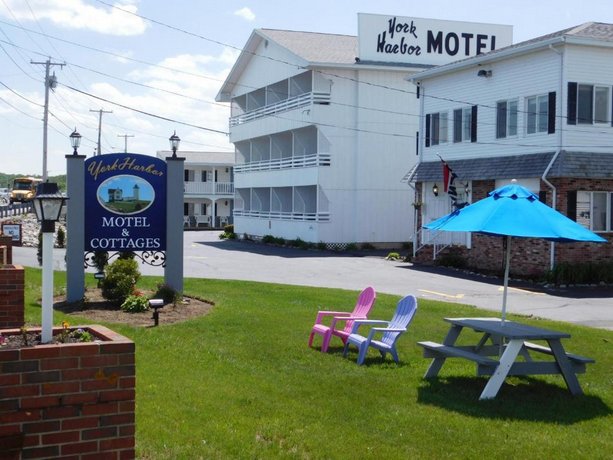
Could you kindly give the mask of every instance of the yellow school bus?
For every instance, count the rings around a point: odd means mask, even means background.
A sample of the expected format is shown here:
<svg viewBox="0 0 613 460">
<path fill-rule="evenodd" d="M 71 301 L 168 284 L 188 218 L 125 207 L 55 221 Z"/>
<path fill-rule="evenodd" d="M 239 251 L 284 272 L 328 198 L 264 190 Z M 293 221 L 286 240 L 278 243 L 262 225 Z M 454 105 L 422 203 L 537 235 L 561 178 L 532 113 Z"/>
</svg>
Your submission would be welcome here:
<svg viewBox="0 0 613 460">
<path fill-rule="evenodd" d="M 13 180 L 12 189 L 10 195 L 10 203 L 19 202 L 29 202 L 35 197 L 37 185 L 41 183 L 43 179 L 31 177 L 18 177 Z"/>
</svg>

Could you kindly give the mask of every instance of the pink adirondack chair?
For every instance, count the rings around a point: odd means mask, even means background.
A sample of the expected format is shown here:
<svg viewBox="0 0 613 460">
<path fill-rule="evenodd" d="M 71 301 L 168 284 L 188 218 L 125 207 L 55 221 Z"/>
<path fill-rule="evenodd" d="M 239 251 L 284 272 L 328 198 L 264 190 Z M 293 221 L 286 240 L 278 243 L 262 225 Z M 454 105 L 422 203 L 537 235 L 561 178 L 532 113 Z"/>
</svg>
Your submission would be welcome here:
<svg viewBox="0 0 613 460">
<path fill-rule="evenodd" d="M 351 332 L 354 320 L 359 319 L 367 319 L 368 314 L 375 302 L 376 298 L 376 293 L 373 287 L 369 286 L 362 291 L 358 297 L 357 302 L 354 308 L 353 312 L 333 311 L 319 311 L 309 337 L 308 346 L 312 346 L 314 335 L 317 334 L 322 336 L 322 341 L 321 352 L 327 352 L 328 347 L 332 336 L 340 337 L 344 345 Z M 323 323 L 324 318 L 332 316 L 330 326 Z M 336 328 L 343 322 L 345 323 L 344 328 Z"/>
</svg>

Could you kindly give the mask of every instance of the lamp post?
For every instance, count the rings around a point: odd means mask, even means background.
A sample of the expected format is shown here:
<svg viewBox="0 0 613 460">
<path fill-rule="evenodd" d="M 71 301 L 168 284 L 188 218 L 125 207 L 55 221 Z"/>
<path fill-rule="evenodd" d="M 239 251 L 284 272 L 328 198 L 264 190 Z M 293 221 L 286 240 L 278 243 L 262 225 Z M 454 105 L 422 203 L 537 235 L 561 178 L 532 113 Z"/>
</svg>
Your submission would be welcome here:
<svg viewBox="0 0 613 460">
<path fill-rule="evenodd" d="M 78 155 L 78 149 L 80 145 L 81 140 L 81 136 L 77 131 L 75 126 L 75 130 L 71 133 L 70 138 L 71 145 L 73 149 L 73 155 Z"/>
<path fill-rule="evenodd" d="M 52 339 L 53 313 L 53 238 L 55 230 L 55 224 L 59 219 L 64 203 L 67 198 L 60 193 L 56 183 L 45 182 L 38 185 L 36 197 L 33 200 L 34 208 L 38 221 L 41 222 L 42 240 L 42 258 L 43 262 L 42 291 L 42 324 L 41 343 L 49 343 Z"/>
<path fill-rule="evenodd" d="M 176 134 L 176 130 L 170 138 L 169 137 L 170 147 L 173 153 L 172 157 L 176 159 L 176 153 L 178 149 L 180 142 L 180 138 Z"/>
</svg>

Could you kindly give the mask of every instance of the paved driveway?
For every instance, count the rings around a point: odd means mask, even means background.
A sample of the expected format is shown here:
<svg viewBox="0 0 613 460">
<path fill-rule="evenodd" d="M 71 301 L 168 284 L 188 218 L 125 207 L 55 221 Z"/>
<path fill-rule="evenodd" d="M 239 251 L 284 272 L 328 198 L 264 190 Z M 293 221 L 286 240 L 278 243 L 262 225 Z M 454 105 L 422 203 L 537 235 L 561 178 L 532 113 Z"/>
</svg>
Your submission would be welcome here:
<svg viewBox="0 0 613 460">
<path fill-rule="evenodd" d="M 499 279 L 468 275 L 452 270 L 440 268 L 425 268 L 402 262 L 386 261 L 382 255 L 355 256 L 317 251 L 273 247 L 249 242 L 219 240 L 217 231 L 185 232 L 184 243 L 184 276 L 189 277 L 246 280 L 359 290 L 368 285 L 373 285 L 378 292 L 402 295 L 413 293 L 419 297 L 468 304 L 500 312 L 502 293 L 501 283 Z M 531 284 L 511 283 L 507 308 L 509 312 L 546 318 L 613 330 L 613 289 L 593 288 L 545 290 Z M 36 266 L 35 250 L 28 248 L 15 248 L 14 263 Z M 163 269 L 141 265 L 142 274 L 163 275 Z M 55 250 L 55 267 L 62 270 L 63 251 Z"/>
</svg>

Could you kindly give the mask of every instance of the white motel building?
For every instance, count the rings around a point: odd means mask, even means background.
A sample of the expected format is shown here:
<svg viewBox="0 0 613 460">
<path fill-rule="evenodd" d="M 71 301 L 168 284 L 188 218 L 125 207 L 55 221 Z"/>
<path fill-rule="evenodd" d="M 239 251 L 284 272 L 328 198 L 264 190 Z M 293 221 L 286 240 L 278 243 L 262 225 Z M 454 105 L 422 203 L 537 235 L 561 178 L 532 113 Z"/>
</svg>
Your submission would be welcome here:
<svg viewBox="0 0 613 460">
<path fill-rule="evenodd" d="M 406 77 L 437 66 L 512 44 L 512 28 L 508 26 L 375 15 L 359 14 L 358 36 L 264 29 L 254 30 L 217 95 L 218 101 L 231 103 L 230 140 L 235 145 L 234 185 L 235 191 L 233 216 L 236 234 L 258 238 L 267 235 L 339 246 L 351 243 L 385 244 L 411 241 L 414 230 L 413 191 L 403 179 L 417 162 L 420 139 L 420 99 L 416 98 L 416 86 Z"/>
<path fill-rule="evenodd" d="M 562 262 L 570 263 L 611 261 L 613 253 L 613 24 L 587 23 L 427 70 L 409 79 L 420 86 L 421 116 L 419 162 L 406 179 L 416 188 L 420 207 L 417 227 L 451 211 L 451 200 L 442 190 L 443 175 L 440 158 L 445 160 L 457 176 L 455 183 L 459 202 L 473 202 L 485 197 L 488 192 L 515 179 L 529 188 L 550 206 L 609 240 L 609 244 L 569 243 L 552 244 L 541 240 L 525 239 L 514 245 L 514 270 L 524 275 L 541 272 Z M 458 232 L 434 234 L 417 230 L 416 247 L 426 245 L 417 254 L 418 258 L 430 257 L 449 243 L 463 250 L 470 266 L 493 270 L 499 267 L 502 245 L 500 238 Z"/>
</svg>

